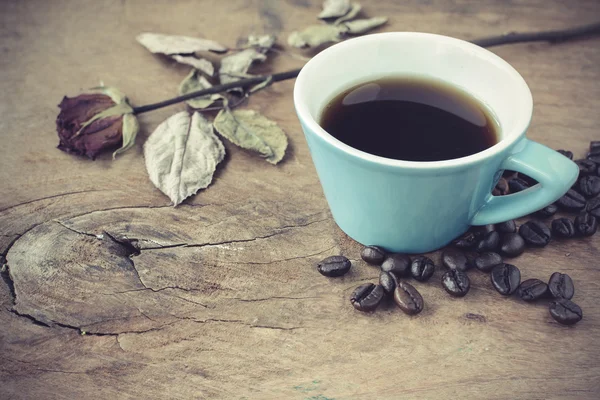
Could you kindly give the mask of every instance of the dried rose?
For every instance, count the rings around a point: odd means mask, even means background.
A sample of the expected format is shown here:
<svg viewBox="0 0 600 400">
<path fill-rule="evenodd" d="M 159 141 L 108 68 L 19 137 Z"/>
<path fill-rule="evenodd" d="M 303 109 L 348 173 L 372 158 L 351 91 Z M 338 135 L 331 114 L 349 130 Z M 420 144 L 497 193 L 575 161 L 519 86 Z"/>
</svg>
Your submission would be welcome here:
<svg viewBox="0 0 600 400">
<path fill-rule="evenodd" d="M 133 113 L 133 109 L 129 104 L 127 98 L 117 89 L 109 87 L 99 87 L 97 93 L 84 94 L 71 98 L 65 96 L 59 105 L 60 111 L 56 121 L 58 134 L 60 141 L 58 148 L 71 154 L 84 155 L 93 159 L 100 153 L 106 150 L 117 148 L 121 144 L 120 148 L 113 153 L 113 157 L 133 146 L 139 127 L 137 120 Z"/>
</svg>

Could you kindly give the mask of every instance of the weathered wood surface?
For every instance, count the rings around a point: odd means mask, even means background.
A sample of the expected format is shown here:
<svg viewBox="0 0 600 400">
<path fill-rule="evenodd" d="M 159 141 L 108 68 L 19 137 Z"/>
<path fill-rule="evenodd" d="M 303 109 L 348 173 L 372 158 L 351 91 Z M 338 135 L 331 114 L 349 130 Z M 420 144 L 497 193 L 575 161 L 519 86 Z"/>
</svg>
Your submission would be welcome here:
<svg viewBox="0 0 600 400">
<path fill-rule="evenodd" d="M 576 300 L 584 310 L 584 320 L 574 328 L 554 324 L 544 304 L 531 305 L 497 295 L 483 274 L 472 273 L 473 289 L 465 299 L 450 299 L 437 284 L 418 284 L 427 304 L 423 314 L 409 318 L 390 305 L 369 316 L 354 311 L 347 300 L 354 286 L 377 277 L 376 270 L 357 260 L 360 247 L 341 233 L 330 217 L 292 105 L 293 81 L 281 82 L 255 95 L 249 105 L 280 123 L 290 136 L 290 152 L 277 168 L 229 145 L 226 165 L 217 175 L 213 185 L 174 210 L 147 178 L 140 145 L 158 123 L 184 106 L 172 107 L 141 116 L 142 133 L 137 147 L 113 162 L 108 155 L 93 162 L 75 158 L 57 150 L 54 125 L 59 99 L 102 82 L 119 87 L 138 105 L 171 97 L 188 69 L 152 55 L 133 40 L 142 31 L 202 35 L 232 46 L 240 36 L 255 32 L 275 32 L 283 44 L 289 32 L 315 22 L 321 2 L 305 0 L 281 1 L 10 1 L 0 2 L 1 93 L 0 252 L 7 257 L 12 281 L 0 282 L 0 399 L 144 398 L 149 399 L 227 398 L 346 399 L 381 398 L 596 399 L 600 397 L 600 234 L 590 239 L 554 243 L 546 249 L 529 251 L 515 261 L 526 277 L 546 278 L 556 270 L 570 273 L 577 286 Z M 600 139 L 600 38 L 558 45 L 522 44 L 493 49 L 520 70 L 534 92 L 535 110 L 529 137 L 555 148 L 569 148 L 582 157 L 590 139 Z M 473 39 L 514 30 L 555 29 L 600 19 L 599 1 L 476 1 L 406 0 L 363 2 L 368 15 L 388 15 L 391 20 L 384 30 L 419 30 Z M 329 280 L 318 275 L 311 265 L 323 256 L 341 253 L 355 260 L 353 271 L 343 279 Z M 301 61 L 281 55 L 259 71 L 281 71 L 301 66 Z M 141 254 L 129 258 L 131 249 L 112 240 L 135 239 Z"/>
</svg>

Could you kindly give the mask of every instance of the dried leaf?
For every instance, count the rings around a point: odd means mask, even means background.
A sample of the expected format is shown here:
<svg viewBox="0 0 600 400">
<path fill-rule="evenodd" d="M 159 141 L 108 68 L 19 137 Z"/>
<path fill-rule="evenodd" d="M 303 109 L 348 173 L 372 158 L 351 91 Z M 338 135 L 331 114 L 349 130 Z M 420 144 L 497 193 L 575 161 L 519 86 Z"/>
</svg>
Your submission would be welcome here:
<svg viewBox="0 0 600 400">
<path fill-rule="evenodd" d="M 341 40 L 341 36 L 347 29 L 343 23 L 342 25 L 316 25 L 310 26 L 299 32 L 292 32 L 288 38 L 288 44 L 297 48 L 312 47 L 316 47 L 329 42 L 338 42 Z"/>
<path fill-rule="evenodd" d="M 153 184 L 169 197 L 175 206 L 201 189 L 208 187 L 218 164 L 224 159 L 225 150 L 219 138 L 214 133 L 211 125 L 199 112 L 194 112 L 192 117 L 185 111 L 171 116 L 157 127 L 147 140 L 144 146 L 144 157 L 149 176 Z"/>
<path fill-rule="evenodd" d="M 317 17 L 321 19 L 336 18 L 346 15 L 351 9 L 350 0 L 325 0 L 323 4 L 323 10 Z"/>
<path fill-rule="evenodd" d="M 192 69 L 192 70 L 181 83 L 177 92 L 181 95 L 200 90 L 212 87 L 209 81 L 203 76 L 202 76 L 198 70 Z M 225 103 L 226 99 L 222 95 L 215 93 L 215 94 L 200 96 L 187 101 L 185 102 L 191 107 L 197 109 L 203 109 L 211 105 L 218 100 L 223 100 Z"/>
<path fill-rule="evenodd" d="M 204 51 L 223 52 L 228 51 L 226 47 L 214 41 L 207 39 L 175 35 L 169 35 L 150 33 L 143 33 L 136 37 L 137 41 L 153 53 L 160 53 L 168 55 L 177 54 L 191 54 L 198 51 Z"/>
<path fill-rule="evenodd" d="M 126 114 L 123 116 L 122 135 L 122 147 L 116 150 L 113 154 L 113 160 L 117 155 L 126 151 L 134 145 L 137 134 L 139 130 L 139 123 L 136 117 L 132 114 Z"/>
<path fill-rule="evenodd" d="M 184 64 L 189 65 L 200 71 L 201 71 L 209 76 L 214 76 L 214 66 L 210 61 L 203 58 L 197 58 L 193 56 L 172 55 L 171 58 L 180 63 Z"/>
<path fill-rule="evenodd" d="M 249 35 L 246 41 L 243 45 L 244 48 L 251 47 L 258 47 L 264 50 L 268 50 L 275 44 L 277 37 L 272 34 L 268 34 L 264 35 Z"/>
<path fill-rule="evenodd" d="M 362 34 L 367 32 L 373 29 L 385 24 L 389 19 L 385 17 L 375 17 L 373 18 L 356 20 L 343 23 L 348 29 L 348 33 L 355 34 Z"/>
<path fill-rule="evenodd" d="M 273 79 L 272 75 L 269 75 L 260 83 L 250 88 L 249 93 L 254 93 L 265 88 L 269 86 L 273 83 Z"/>
<path fill-rule="evenodd" d="M 265 61 L 266 56 L 254 48 L 249 48 L 225 57 L 221 61 L 221 65 L 219 71 L 219 77 L 221 84 L 233 82 L 245 77 L 248 77 L 247 72 L 254 61 Z"/>
<path fill-rule="evenodd" d="M 343 22 L 351 20 L 357 16 L 360 12 L 362 10 L 362 6 L 358 3 L 353 3 L 349 12 L 345 15 L 340 17 L 336 20 L 335 19 L 334 25 L 338 25 Z"/>
<path fill-rule="evenodd" d="M 283 130 L 273 121 L 252 110 L 232 110 L 225 109 L 220 111 L 214 121 L 214 127 L 217 132 L 235 144 L 243 148 L 257 152 L 270 163 L 277 164 L 283 157 L 288 144 L 287 137 Z"/>
</svg>

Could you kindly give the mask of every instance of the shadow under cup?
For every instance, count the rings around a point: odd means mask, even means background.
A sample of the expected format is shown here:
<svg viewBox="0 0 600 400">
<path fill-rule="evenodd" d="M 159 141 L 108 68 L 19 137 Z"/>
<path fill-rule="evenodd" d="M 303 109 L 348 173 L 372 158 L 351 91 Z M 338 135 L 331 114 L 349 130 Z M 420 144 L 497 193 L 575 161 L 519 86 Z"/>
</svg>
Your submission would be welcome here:
<svg viewBox="0 0 600 400">
<path fill-rule="evenodd" d="M 573 167 L 559 160 L 558 165 L 567 171 L 560 172 L 549 166 L 555 160 L 551 150 L 524 137 L 532 115 L 532 96 L 527 84 L 515 69 L 493 53 L 465 41 L 439 35 L 409 32 L 395 32 L 367 35 L 337 44 L 319 53 L 304 66 L 295 83 L 294 100 L 296 111 L 304 132 L 319 179 L 334 219 L 341 229 L 363 245 L 379 245 L 391 251 L 417 253 L 432 251 L 445 245 L 473 224 L 495 223 L 525 215 L 554 201 L 567 191 L 575 177 Z M 457 159 L 428 162 L 403 161 L 376 156 L 350 147 L 327 133 L 318 124 L 323 109 L 336 95 L 356 85 L 381 78 L 415 76 L 443 81 L 468 93 L 486 107 L 498 121 L 498 143 L 480 152 Z M 528 196 L 511 195 L 511 202 L 491 196 L 491 191 L 503 169 L 512 169 L 514 162 L 520 166 L 519 170 L 538 180 L 540 188 L 529 189 Z M 549 183 L 558 177 L 560 185 Z M 514 155 L 521 153 L 527 157 L 520 159 Z"/>
</svg>

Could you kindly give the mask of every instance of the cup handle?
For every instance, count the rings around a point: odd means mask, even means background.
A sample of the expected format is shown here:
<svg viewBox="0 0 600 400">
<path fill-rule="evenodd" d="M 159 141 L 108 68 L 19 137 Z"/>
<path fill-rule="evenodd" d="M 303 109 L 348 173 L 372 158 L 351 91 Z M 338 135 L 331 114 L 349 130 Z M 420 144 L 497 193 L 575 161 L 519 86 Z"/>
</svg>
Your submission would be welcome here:
<svg viewBox="0 0 600 400">
<path fill-rule="evenodd" d="M 524 216 L 543 208 L 559 199 L 571 187 L 578 177 L 579 170 L 576 164 L 558 152 L 536 142 L 526 139 L 522 139 L 515 152 L 505 159 L 501 165 L 501 169 L 512 170 L 526 174 L 540 183 L 517 194 L 502 196 L 489 195 L 484 204 L 471 219 L 471 225 L 483 225 L 499 223 Z"/>
</svg>

